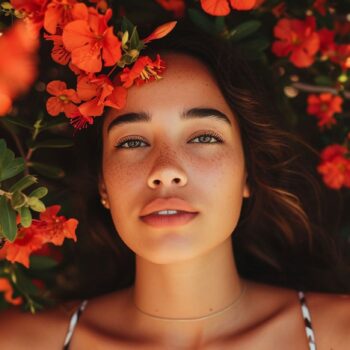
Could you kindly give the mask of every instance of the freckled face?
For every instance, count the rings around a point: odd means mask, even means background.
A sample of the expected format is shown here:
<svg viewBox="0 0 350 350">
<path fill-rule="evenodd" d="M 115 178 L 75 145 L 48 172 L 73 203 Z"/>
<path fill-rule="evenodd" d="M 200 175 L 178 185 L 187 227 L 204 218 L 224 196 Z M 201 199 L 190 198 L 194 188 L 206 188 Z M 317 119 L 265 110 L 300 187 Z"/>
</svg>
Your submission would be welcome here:
<svg viewBox="0 0 350 350">
<path fill-rule="evenodd" d="M 123 110 L 112 110 L 105 118 L 103 129 L 103 145 L 102 178 L 100 185 L 100 193 L 107 199 L 115 226 L 121 238 L 130 249 L 144 258 L 157 263 L 167 263 L 188 259 L 207 252 L 228 238 L 236 227 L 240 214 L 243 198 L 249 196 L 249 190 L 246 184 L 246 175 L 243 151 L 238 126 L 234 116 L 221 93 L 217 84 L 205 65 L 193 57 L 176 53 L 162 54 L 168 68 L 164 73 L 162 80 L 146 84 L 140 87 L 133 87 L 128 90 L 127 104 Z M 182 226 L 155 228 L 141 221 L 139 217 L 143 207 L 156 197 L 174 197 L 179 197 L 187 202 L 200 213 L 190 222 Z M 182 119 L 181 114 L 194 108 L 216 110 L 227 116 L 230 123 L 214 118 L 204 118 Z M 122 124 L 108 129 L 110 123 L 125 113 L 149 114 L 151 121 Z M 216 136 L 202 136 L 205 134 L 213 134 Z"/>
</svg>

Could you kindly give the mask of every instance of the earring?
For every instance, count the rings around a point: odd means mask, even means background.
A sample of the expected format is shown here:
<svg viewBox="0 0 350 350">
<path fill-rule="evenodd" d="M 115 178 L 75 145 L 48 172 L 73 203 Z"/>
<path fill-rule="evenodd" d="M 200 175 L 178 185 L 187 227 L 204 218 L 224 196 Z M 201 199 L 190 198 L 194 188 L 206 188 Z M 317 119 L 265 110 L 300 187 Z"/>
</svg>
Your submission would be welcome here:
<svg viewBox="0 0 350 350">
<path fill-rule="evenodd" d="M 101 200 L 100 200 L 102 205 L 106 208 L 109 209 L 109 206 L 106 200 L 107 199 L 101 198 Z"/>
</svg>

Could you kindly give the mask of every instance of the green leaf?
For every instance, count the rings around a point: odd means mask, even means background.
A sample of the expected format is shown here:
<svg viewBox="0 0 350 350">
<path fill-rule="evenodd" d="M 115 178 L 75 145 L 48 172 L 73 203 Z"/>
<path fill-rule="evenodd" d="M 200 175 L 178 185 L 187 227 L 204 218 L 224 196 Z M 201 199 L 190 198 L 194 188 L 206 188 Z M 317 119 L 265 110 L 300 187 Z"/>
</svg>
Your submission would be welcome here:
<svg viewBox="0 0 350 350">
<path fill-rule="evenodd" d="M 15 176 L 21 172 L 24 171 L 25 167 L 25 162 L 23 158 L 19 157 L 12 160 L 11 162 L 7 163 L 3 169 L 0 166 L 0 182 Z"/>
<path fill-rule="evenodd" d="M 244 22 L 233 29 L 230 33 L 232 37 L 231 40 L 235 42 L 239 41 L 251 35 L 257 31 L 261 26 L 262 25 L 261 21 L 255 20 L 251 20 Z"/>
<path fill-rule="evenodd" d="M 7 149 L 7 147 L 6 143 L 4 139 L 0 139 L 0 168 L 1 170 L 1 165 L 5 156 L 5 153 Z"/>
<path fill-rule="evenodd" d="M 40 148 L 65 148 L 70 147 L 74 145 L 74 143 L 72 140 L 66 139 L 50 139 L 52 140 L 48 140 L 42 141 L 37 143 L 32 146 L 33 150 Z"/>
<path fill-rule="evenodd" d="M 1 176 L 1 172 L 14 160 L 15 156 L 13 152 L 7 148 L 6 144 L 4 140 L 2 140 L 3 142 L 2 141 L 1 154 L 2 152 L 0 159 L 0 178 Z M 5 147 L 5 148 L 2 147 L 6 146 Z"/>
<path fill-rule="evenodd" d="M 27 227 L 31 226 L 32 221 L 32 217 L 30 209 L 28 207 L 22 206 L 19 211 L 21 219 L 21 224 L 23 227 Z"/>
<path fill-rule="evenodd" d="M 31 255 L 30 258 L 30 269 L 37 270 L 45 270 L 53 268 L 57 266 L 58 265 L 57 261 L 50 257 L 44 256 L 39 256 Z"/>
<path fill-rule="evenodd" d="M 121 28 L 122 32 L 128 31 L 129 33 L 129 34 L 133 32 L 134 28 L 135 27 L 133 23 L 125 17 L 122 18 Z"/>
<path fill-rule="evenodd" d="M 33 211 L 42 212 L 46 210 L 46 208 L 43 202 L 36 197 L 29 197 L 28 202 L 27 200 L 28 205 Z"/>
<path fill-rule="evenodd" d="M 38 289 L 33 283 L 31 279 L 26 276 L 23 270 L 18 268 L 17 270 L 16 268 L 16 285 L 18 289 L 22 292 L 25 292 L 26 294 L 33 295 L 37 294 Z"/>
<path fill-rule="evenodd" d="M 22 207 L 26 204 L 26 197 L 23 193 L 19 191 L 16 191 L 12 194 L 11 203 L 12 208 L 16 210 Z"/>
<path fill-rule="evenodd" d="M 26 175 L 26 176 L 22 178 L 13 185 L 10 187 L 9 192 L 22 191 L 33 184 L 38 182 L 37 178 L 35 176 L 31 175 Z"/>
<path fill-rule="evenodd" d="M 252 60 L 258 60 L 262 58 L 262 54 L 264 50 L 265 50 L 269 47 L 270 43 L 268 39 L 264 37 L 261 37 L 256 39 L 245 42 L 241 44 L 240 43 L 240 47 L 244 56 L 246 56 L 247 59 Z"/>
<path fill-rule="evenodd" d="M 41 198 L 42 198 L 47 195 L 48 191 L 48 189 L 47 188 L 42 186 L 43 187 L 40 187 L 36 189 L 30 193 L 29 197 L 36 197 L 40 199 Z"/>
<path fill-rule="evenodd" d="M 64 177 L 65 175 L 64 171 L 60 168 L 53 166 L 41 163 L 35 162 L 29 162 L 28 165 L 34 169 L 40 174 L 50 178 L 54 178 L 55 179 Z"/>
<path fill-rule="evenodd" d="M 225 17 L 227 16 L 219 16 L 215 17 L 214 25 L 215 27 L 215 32 L 218 33 L 222 32 L 225 28 Z"/>
<path fill-rule="evenodd" d="M 130 39 L 130 48 L 128 49 L 137 49 L 139 47 L 139 43 L 140 41 L 138 33 L 136 28 L 135 26 L 131 34 Z"/>
<path fill-rule="evenodd" d="M 188 13 L 189 17 L 195 25 L 207 33 L 212 34 L 216 31 L 216 27 L 214 22 L 212 21 L 212 17 L 196 9 L 188 9 Z"/>
<path fill-rule="evenodd" d="M 14 241 L 17 233 L 16 214 L 15 210 L 12 208 L 10 204 L 8 199 L 4 196 L 0 196 L 0 230 L 1 234 L 7 238 L 10 242 Z"/>
<path fill-rule="evenodd" d="M 329 76 L 322 75 L 318 75 L 314 78 L 314 82 L 318 85 L 323 86 L 332 86 L 334 84 L 332 80 Z"/>
</svg>

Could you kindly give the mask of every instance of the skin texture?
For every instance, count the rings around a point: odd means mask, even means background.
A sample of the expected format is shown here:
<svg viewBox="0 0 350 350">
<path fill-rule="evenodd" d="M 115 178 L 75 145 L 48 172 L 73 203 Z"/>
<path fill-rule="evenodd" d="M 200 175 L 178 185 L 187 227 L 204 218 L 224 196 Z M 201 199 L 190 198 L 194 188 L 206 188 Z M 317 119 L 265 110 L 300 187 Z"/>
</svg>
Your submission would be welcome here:
<svg viewBox="0 0 350 350">
<path fill-rule="evenodd" d="M 136 253 L 136 277 L 134 286 L 91 299 L 74 332 L 70 350 L 165 350 L 253 350 L 309 350 L 299 302 L 296 291 L 246 280 L 238 275 L 231 244 L 231 236 L 238 222 L 242 204 L 250 196 L 239 130 L 233 113 L 226 103 L 215 81 L 205 66 L 194 58 L 178 54 L 163 55 L 168 67 L 162 81 L 130 88 L 127 105 L 122 111 L 114 111 L 106 117 L 103 130 L 103 167 L 99 186 L 101 197 L 106 200 L 117 230 L 123 240 Z M 81 301 L 77 301 L 34 315 L 21 313 L 18 309 L 0 313 L 0 348 L 8 350 L 46 349 L 62 349 L 70 318 Z M 310 311 L 318 350 L 348 350 L 350 342 L 350 296 L 307 292 L 306 298 Z M 154 229 L 138 219 L 144 206 L 156 197 L 177 196 L 189 202 L 200 214 L 191 222 L 183 226 Z M 179 120 L 183 110 L 196 107 L 216 108 L 229 117 L 232 126 L 213 120 Z M 237 298 L 243 285 L 247 286 L 246 291 L 235 305 L 222 313 L 205 319 L 185 322 L 154 319 L 139 312 L 135 305 L 146 312 L 160 316 L 180 318 L 203 316 L 224 308 Z M 132 112 L 148 112 L 153 121 L 113 128 L 107 135 L 108 125 L 122 114 Z M 127 136 L 143 140 L 133 149 L 115 147 Z M 197 137 L 209 131 L 216 131 L 225 142 L 220 143 Z"/>
</svg>

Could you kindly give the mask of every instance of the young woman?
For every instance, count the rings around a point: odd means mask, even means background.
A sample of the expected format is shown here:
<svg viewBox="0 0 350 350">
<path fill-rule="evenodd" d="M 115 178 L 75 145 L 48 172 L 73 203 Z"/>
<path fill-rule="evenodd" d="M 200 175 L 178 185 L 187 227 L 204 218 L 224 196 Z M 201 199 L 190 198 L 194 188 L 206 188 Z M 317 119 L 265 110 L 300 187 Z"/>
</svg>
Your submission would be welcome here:
<svg viewBox="0 0 350 350">
<path fill-rule="evenodd" d="M 292 136 L 277 126 L 273 108 L 247 64 L 233 47 L 188 34 L 179 39 L 164 39 L 149 54 L 160 53 L 167 67 L 161 80 L 130 88 L 125 109 L 109 110 L 92 131 L 79 136 L 86 141 L 79 151 L 81 175 L 79 179 L 83 195 L 78 207 L 82 224 L 81 234 L 94 243 L 89 246 L 90 258 L 101 253 L 100 271 L 90 271 L 89 290 L 77 296 L 81 301 L 70 306 L 55 308 L 33 316 L 11 311 L 1 314 L 1 349 L 189 349 L 330 350 L 350 349 L 350 299 L 348 295 L 314 292 L 301 276 L 308 266 L 302 266 L 293 274 L 289 264 L 295 262 L 297 255 L 315 249 L 316 229 L 308 216 L 305 198 L 315 184 L 303 170 Z M 115 255 L 114 276 L 107 273 L 108 267 L 106 241 Z M 108 280 L 110 284 L 103 294 L 93 296 L 100 282 Z M 92 258 L 93 263 L 81 268 L 82 274 L 99 262 Z M 254 269 L 260 273 L 255 279 L 249 278 L 249 271 Z M 91 295 L 84 301 L 82 295 Z"/>
</svg>

